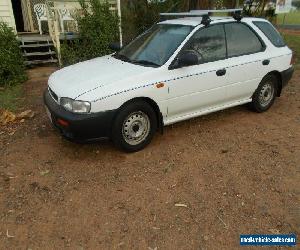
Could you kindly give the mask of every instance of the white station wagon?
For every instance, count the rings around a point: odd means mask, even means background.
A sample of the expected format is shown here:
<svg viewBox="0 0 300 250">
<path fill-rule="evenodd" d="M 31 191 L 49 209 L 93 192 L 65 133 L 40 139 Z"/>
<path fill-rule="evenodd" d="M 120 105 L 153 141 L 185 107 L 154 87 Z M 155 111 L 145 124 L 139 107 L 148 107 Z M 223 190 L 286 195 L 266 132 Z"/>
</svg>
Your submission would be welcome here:
<svg viewBox="0 0 300 250">
<path fill-rule="evenodd" d="M 161 21 L 114 54 L 79 63 L 62 69 L 51 75 L 44 96 L 47 112 L 52 122 L 64 136 L 75 141 L 87 141 L 105 138 L 110 138 L 116 146 L 128 152 L 141 151 L 151 140 L 157 130 L 162 131 L 163 126 L 250 102 L 255 111 L 260 112 L 268 110 L 292 76 L 293 72 L 292 51 L 287 47 L 279 33 L 267 20 L 258 18 L 243 18 L 237 12 L 231 17 L 214 17 L 195 11 L 185 13 L 169 14 L 178 18 Z"/>
</svg>

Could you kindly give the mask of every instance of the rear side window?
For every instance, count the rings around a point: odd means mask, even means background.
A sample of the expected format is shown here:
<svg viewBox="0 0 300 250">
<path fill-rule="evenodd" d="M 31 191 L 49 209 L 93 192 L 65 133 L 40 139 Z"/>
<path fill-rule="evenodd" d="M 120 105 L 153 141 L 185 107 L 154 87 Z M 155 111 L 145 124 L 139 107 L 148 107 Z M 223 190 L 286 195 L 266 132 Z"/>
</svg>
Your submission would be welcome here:
<svg viewBox="0 0 300 250">
<path fill-rule="evenodd" d="M 228 57 L 240 56 L 243 55 L 255 53 L 262 51 L 264 48 L 262 43 L 258 37 L 247 25 L 240 23 L 227 23 L 229 24 L 225 24 L 225 28 L 227 41 Z"/>
<path fill-rule="evenodd" d="M 278 47 L 282 47 L 286 45 L 283 39 L 279 33 L 270 23 L 267 22 L 257 21 L 252 22 L 258 27 L 271 42 L 274 46 Z"/>
</svg>

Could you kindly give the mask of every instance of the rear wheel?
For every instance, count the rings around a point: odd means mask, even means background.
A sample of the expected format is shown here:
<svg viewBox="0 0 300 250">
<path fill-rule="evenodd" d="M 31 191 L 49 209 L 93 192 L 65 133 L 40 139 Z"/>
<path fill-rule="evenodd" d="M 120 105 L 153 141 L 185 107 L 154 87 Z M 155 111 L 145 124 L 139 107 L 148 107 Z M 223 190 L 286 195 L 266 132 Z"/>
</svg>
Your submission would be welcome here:
<svg viewBox="0 0 300 250">
<path fill-rule="evenodd" d="M 264 77 L 254 94 L 252 100 L 252 106 L 255 111 L 259 112 L 263 112 L 269 109 L 273 104 L 275 100 L 277 91 L 278 81 L 277 77 L 274 75 L 266 75 L 268 76 Z"/>
<path fill-rule="evenodd" d="M 154 135 L 157 128 L 157 118 L 155 112 L 149 104 L 143 101 L 137 101 L 128 104 L 121 108 L 114 122 L 112 132 L 112 139 L 115 145 L 121 149 L 127 152 L 133 152 L 138 151 L 142 149 L 148 145 L 151 141 Z"/>
</svg>

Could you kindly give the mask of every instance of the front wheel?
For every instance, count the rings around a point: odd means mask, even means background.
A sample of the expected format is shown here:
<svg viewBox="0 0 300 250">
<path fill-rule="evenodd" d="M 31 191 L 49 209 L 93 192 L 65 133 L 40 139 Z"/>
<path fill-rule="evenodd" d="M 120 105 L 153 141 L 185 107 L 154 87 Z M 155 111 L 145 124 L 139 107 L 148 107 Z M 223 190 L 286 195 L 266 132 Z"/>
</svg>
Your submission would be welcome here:
<svg viewBox="0 0 300 250">
<path fill-rule="evenodd" d="M 255 111 L 259 112 L 263 112 L 269 109 L 273 104 L 275 100 L 277 91 L 278 81 L 277 77 L 274 75 L 266 75 L 268 76 L 264 77 L 254 94 L 252 100 L 252 106 Z"/>
<path fill-rule="evenodd" d="M 147 103 L 143 101 L 137 101 L 128 104 L 121 108 L 121 109 L 118 113 L 113 125 L 112 134 L 112 139 L 115 145 L 121 149 L 127 152 L 135 152 L 140 150 L 146 147 L 151 141 L 157 129 L 157 119 L 156 114 L 152 107 Z"/>
</svg>

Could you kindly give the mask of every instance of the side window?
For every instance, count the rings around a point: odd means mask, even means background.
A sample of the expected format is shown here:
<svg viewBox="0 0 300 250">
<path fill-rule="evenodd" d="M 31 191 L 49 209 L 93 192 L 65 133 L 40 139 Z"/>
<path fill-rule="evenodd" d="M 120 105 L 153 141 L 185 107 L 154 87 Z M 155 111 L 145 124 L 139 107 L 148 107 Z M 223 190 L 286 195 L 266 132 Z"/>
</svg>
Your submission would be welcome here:
<svg viewBox="0 0 300 250">
<path fill-rule="evenodd" d="M 241 55 L 250 54 L 259 52 L 263 50 L 263 46 L 261 42 L 257 36 L 247 25 L 240 23 L 229 23 L 225 25 L 226 37 L 227 39 L 228 57 L 240 56 Z"/>
<path fill-rule="evenodd" d="M 201 29 L 194 34 L 184 47 L 182 51 L 192 51 L 198 56 L 199 64 L 220 60 L 226 58 L 226 49 L 225 34 L 224 30 L 223 25 L 214 25 L 209 27 Z"/>
<path fill-rule="evenodd" d="M 267 22 L 259 21 L 254 21 L 253 23 L 260 29 L 271 42 L 274 46 L 278 47 L 282 47 L 285 46 L 285 43 L 283 39 L 279 33 L 274 27 L 274 26 Z"/>
</svg>

